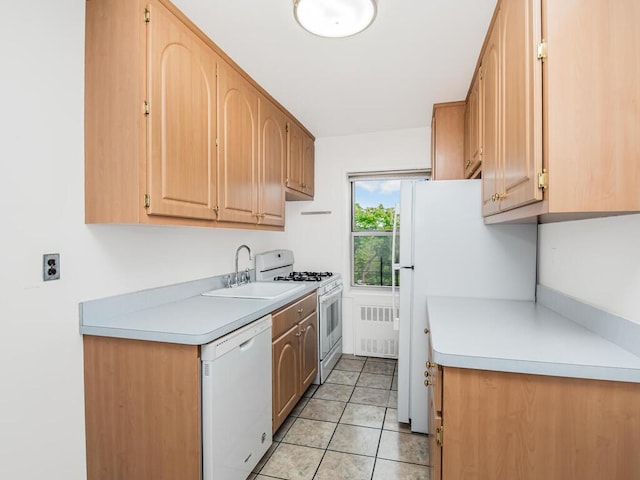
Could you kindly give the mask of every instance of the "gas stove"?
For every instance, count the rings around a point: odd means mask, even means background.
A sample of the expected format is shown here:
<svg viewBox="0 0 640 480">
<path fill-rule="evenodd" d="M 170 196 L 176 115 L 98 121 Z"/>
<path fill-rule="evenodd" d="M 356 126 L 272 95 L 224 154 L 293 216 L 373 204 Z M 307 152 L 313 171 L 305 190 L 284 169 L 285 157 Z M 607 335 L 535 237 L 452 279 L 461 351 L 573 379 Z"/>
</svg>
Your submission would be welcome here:
<svg viewBox="0 0 640 480">
<path fill-rule="evenodd" d="M 275 281 L 293 281 L 300 282 L 311 281 L 320 282 L 335 275 L 331 272 L 298 272 L 294 271 L 285 276 L 277 276 L 272 279 Z"/>
</svg>

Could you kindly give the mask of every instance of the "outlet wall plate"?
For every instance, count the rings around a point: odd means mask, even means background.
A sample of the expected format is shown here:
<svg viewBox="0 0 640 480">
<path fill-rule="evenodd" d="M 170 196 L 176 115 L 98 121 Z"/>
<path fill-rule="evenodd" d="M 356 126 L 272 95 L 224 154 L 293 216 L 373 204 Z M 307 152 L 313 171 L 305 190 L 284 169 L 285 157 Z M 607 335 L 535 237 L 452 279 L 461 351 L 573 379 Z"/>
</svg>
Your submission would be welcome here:
<svg viewBox="0 0 640 480">
<path fill-rule="evenodd" d="M 59 280 L 60 276 L 60 253 L 54 253 L 50 254 L 43 254 L 43 281 Z"/>
</svg>

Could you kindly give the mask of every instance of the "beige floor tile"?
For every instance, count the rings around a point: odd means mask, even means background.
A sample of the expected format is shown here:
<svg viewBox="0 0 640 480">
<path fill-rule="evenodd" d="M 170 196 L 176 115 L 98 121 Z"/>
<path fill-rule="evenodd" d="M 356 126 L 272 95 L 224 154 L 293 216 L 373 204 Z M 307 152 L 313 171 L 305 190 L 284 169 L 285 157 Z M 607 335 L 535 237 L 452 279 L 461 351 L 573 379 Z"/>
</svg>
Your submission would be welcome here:
<svg viewBox="0 0 640 480">
<path fill-rule="evenodd" d="M 386 375 L 393 376 L 395 368 L 395 364 L 386 362 L 376 361 L 367 360 L 367 361 L 363 368 L 362 373 L 370 373 Z"/>
<path fill-rule="evenodd" d="M 336 423 L 327 422 L 307 419 L 302 418 L 298 418 L 288 431 L 283 440 L 284 443 L 288 443 L 318 448 L 326 449 L 337 425 Z"/>
<path fill-rule="evenodd" d="M 376 462 L 373 476 L 373 480 L 429 480 L 429 468 L 426 466 L 410 464 L 382 459 L 377 459 Z"/>
<path fill-rule="evenodd" d="M 373 471 L 375 458 L 330 451 L 327 451 L 313 480 L 369 480 Z"/>
<path fill-rule="evenodd" d="M 339 423 L 375 428 L 381 428 L 383 424 L 385 412 L 385 408 L 377 406 L 353 404 L 354 403 L 348 403 L 342 416 Z"/>
<path fill-rule="evenodd" d="M 340 359 L 334 368 L 334 370 L 343 370 L 361 372 L 364 365 L 365 360 L 345 359 Z"/>
<path fill-rule="evenodd" d="M 377 451 L 381 431 L 378 429 L 351 425 L 339 424 L 336 429 L 329 445 L 329 450 L 368 456 L 375 456 Z"/>
<path fill-rule="evenodd" d="M 428 465 L 428 441 L 426 435 L 405 433 L 383 430 L 382 432 L 377 456 L 384 459 L 393 460 L 423 465 Z"/>
<path fill-rule="evenodd" d="M 370 373 L 361 373 L 361 374 L 356 384 L 356 386 L 384 389 L 389 390 L 391 387 L 393 376 L 389 375 L 382 375 Z"/>
<path fill-rule="evenodd" d="M 316 470 L 325 452 L 324 450 L 302 446 L 281 443 L 261 471 L 259 474 L 287 480 L 312 480 Z"/>
<path fill-rule="evenodd" d="M 364 387 L 355 387 L 350 402 L 359 404 L 374 405 L 386 407 L 389 401 L 390 391 L 388 390 Z"/>
<path fill-rule="evenodd" d="M 278 446 L 279 442 L 274 441 L 262 458 L 253 470 L 253 472 L 258 473 L 260 470 L 266 463 Z"/>
<path fill-rule="evenodd" d="M 390 391 L 389 399 L 387 405 L 387 406 L 391 408 L 397 409 L 397 396 L 398 392 L 394 390 Z"/>
<path fill-rule="evenodd" d="M 290 416 L 285 419 L 285 420 L 273 436 L 273 440 L 278 442 L 282 440 L 291 426 L 292 426 L 295 420 L 295 417 Z"/>
<path fill-rule="evenodd" d="M 358 356 L 354 354 L 346 354 L 342 353 L 340 358 L 342 359 L 359 360 L 366 361 L 368 357 Z"/>
<path fill-rule="evenodd" d="M 298 417 L 316 420 L 322 420 L 332 422 L 338 422 L 345 408 L 345 402 L 326 400 L 311 398 Z"/>
<path fill-rule="evenodd" d="M 327 379 L 326 383 L 338 384 L 349 385 L 355 385 L 359 377 L 360 372 L 355 372 L 343 370 L 336 370 L 334 369 Z"/>
<path fill-rule="evenodd" d="M 306 405 L 308 403 L 309 399 L 308 397 L 304 397 L 300 399 L 300 400 L 296 405 L 290 414 L 290 416 L 294 416 L 295 417 L 299 416 L 299 415 Z"/>
<path fill-rule="evenodd" d="M 354 389 L 354 387 L 350 385 L 342 385 L 330 383 L 325 383 L 319 387 L 314 394 L 313 398 L 338 401 L 344 402 L 348 402 Z"/>
<path fill-rule="evenodd" d="M 397 409 L 393 408 L 387 408 L 384 422 L 383 427 L 384 430 L 388 430 L 401 432 L 406 433 L 411 433 L 410 425 L 406 423 L 399 423 L 397 419 Z"/>
</svg>

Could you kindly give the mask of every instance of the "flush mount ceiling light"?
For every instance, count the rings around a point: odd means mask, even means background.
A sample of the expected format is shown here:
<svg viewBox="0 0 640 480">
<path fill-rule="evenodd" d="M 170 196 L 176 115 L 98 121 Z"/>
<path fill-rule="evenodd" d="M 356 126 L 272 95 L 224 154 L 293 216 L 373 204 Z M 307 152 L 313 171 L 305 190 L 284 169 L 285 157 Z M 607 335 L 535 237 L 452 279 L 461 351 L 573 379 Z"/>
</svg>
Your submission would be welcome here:
<svg viewBox="0 0 640 480">
<path fill-rule="evenodd" d="M 376 0 L 294 0 L 294 15 L 299 24 L 306 30 L 318 36 L 336 38 L 354 35 L 364 30 L 372 23 L 375 18 L 377 10 Z"/>
</svg>

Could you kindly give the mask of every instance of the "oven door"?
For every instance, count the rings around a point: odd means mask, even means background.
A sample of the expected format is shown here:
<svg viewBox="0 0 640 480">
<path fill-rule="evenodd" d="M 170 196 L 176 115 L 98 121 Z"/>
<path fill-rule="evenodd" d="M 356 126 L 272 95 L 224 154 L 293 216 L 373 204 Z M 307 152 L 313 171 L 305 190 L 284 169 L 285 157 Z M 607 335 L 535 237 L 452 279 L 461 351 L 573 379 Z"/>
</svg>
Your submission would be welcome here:
<svg viewBox="0 0 640 480">
<path fill-rule="evenodd" d="M 320 352 L 320 360 L 324 359 L 331 350 L 342 337 L 342 297 L 343 287 L 339 286 L 333 290 L 318 297 L 319 311 Z"/>
</svg>

